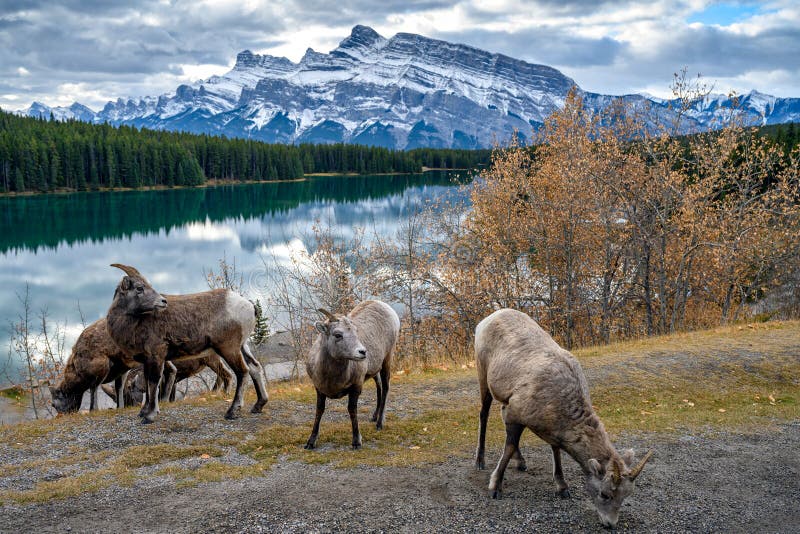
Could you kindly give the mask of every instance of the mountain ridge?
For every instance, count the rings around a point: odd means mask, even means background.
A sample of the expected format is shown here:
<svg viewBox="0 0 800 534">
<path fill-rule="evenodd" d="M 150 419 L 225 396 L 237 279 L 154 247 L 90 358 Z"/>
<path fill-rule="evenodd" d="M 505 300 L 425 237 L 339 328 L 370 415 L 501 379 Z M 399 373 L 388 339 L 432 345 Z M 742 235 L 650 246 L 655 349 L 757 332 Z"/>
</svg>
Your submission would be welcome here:
<svg viewBox="0 0 800 534">
<path fill-rule="evenodd" d="M 524 141 L 553 111 L 563 106 L 568 91 L 575 85 L 590 109 L 601 110 L 617 97 L 634 104 L 648 103 L 660 119 L 669 119 L 674 102 L 640 95 L 611 96 L 581 90 L 576 82 L 556 69 L 469 46 L 401 32 L 387 39 L 368 26 L 358 25 L 328 54 L 308 49 L 300 61 L 242 50 L 230 72 L 193 83 L 179 85 L 174 92 L 134 99 L 111 100 L 97 113 L 77 103 L 67 108 L 52 108 L 36 102 L 20 114 L 68 119 L 218 135 L 284 143 L 320 143 L 347 142 L 401 149 L 424 147 L 481 148 L 505 142 L 518 131 Z M 800 121 L 800 98 L 776 98 L 754 91 L 738 97 L 749 122 L 760 124 Z M 709 129 L 731 108 L 731 99 L 722 95 L 710 95 L 687 112 L 687 132 Z"/>
</svg>

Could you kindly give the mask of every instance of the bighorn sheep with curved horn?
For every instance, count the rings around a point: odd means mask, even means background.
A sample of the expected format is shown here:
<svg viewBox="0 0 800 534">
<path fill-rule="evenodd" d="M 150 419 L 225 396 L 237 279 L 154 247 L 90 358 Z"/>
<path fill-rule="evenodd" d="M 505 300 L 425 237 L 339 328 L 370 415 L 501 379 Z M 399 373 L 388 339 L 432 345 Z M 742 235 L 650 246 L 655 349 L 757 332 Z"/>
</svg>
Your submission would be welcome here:
<svg viewBox="0 0 800 534">
<path fill-rule="evenodd" d="M 565 451 L 578 462 L 586 476 L 586 488 L 605 527 L 616 526 L 622 501 L 634 491 L 634 482 L 651 456 L 650 450 L 633 469 L 633 450 L 628 450 L 622 456 L 616 451 L 592 406 L 587 383 L 579 362 L 567 351 L 563 349 L 530 317 L 516 310 L 502 309 L 491 314 L 477 325 L 475 333 L 475 351 L 482 407 L 480 414 L 479 440 L 476 456 L 476 467 L 483 470 L 487 419 L 493 398 L 502 403 L 502 413 L 506 431 L 505 447 L 499 462 L 490 479 L 489 488 L 493 498 L 500 498 L 505 469 L 513 456 L 520 470 L 525 470 L 525 462 L 519 451 L 519 439 L 524 429 L 528 428 L 552 447 L 555 481 L 561 497 L 569 497 L 570 493 L 562 472 L 561 451 Z"/>
<path fill-rule="evenodd" d="M 205 349 L 212 349 L 224 359 L 236 376 L 236 390 L 233 401 L 225 416 L 228 420 L 238 417 L 243 401 L 243 383 L 245 374 L 249 372 L 255 386 L 258 399 L 250 412 L 259 414 L 268 400 L 263 369 L 245 343 L 255 327 L 255 309 L 251 303 L 233 291 L 222 289 L 187 295 L 160 295 L 134 267 L 118 264 L 111 264 L 127 273 L 117 286 L 107 317 L 108 331 L 114 341 L 125 353 L 142 364 L 147 386 L 146 401 L 140 413 L 144 423 L 152 423 L 158 411 L 158 389 L 166 361 L 199 357 Z"/>
<path fill-rule="evenodd" d="M 399 333 L 400 321 L 395 311 L 386 303 L 370 299 L 359 304 L 346 316 L 337 316 L 324 309 L 317 310 L 328 318 L 327 322 L 315 322 L 315 327 L 319 333 L 309 353 L 307 361 L 307 371 L 315 387 L 317 395 L 316 412 L 312 432 L 305 446 L 306 450 L 315 448 L 321 419 L 325 409 L 326 399 L 348 396 L 348 411 L 352 426 L 352 446 L 355 450 L 361 447 L 362 439 L 358 428 L 357 405 L 365 380 L 373 377 L 377 390 L 377 405 L 371 419 L 379 430 L 383 427 L 386 401 L 389 387 L 391 361 Z"/>
</svg>

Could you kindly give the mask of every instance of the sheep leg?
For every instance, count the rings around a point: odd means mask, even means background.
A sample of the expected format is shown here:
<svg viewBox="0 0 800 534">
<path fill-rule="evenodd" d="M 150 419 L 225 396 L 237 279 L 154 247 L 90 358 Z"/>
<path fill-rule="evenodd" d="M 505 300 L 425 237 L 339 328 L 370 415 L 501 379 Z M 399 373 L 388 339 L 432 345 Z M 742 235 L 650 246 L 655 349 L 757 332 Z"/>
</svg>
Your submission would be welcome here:
<svg viewBox="0 0 800 534">
<path fill-rule="evenodd" d="M 94 412 L 97 408 L 98 401 L 97 396 L 98 385 L 93 385 L 90 389 L 90 406 L 89 410 Z"/>
<path fill-rule="evenodd" d="M 114 387 L 116 395 L 116 403 L 117 409 L 125 408 L 124 391 L 124 384 L 126 383 L 129 372 L 128 370 L 121 375 L 116 378 L 114 382 Z"/>
<path fill-rule="evenodd" d="M 261 413 L 264 405 L 268 402 L 268 396 L 266 388 L 266 376 L 263 368 L 259 361 L 253 355 L 247 343 L 244 343 L 241 348 L 243 356 L 248 367 L 250 376 L 253 381 L 257 396 L 257 400 L 251 410 L 251 413 Z"/>
<path fill-rule="evenodd" d="M 561 460 L 561 448 L 557 446 L 551 446 L 553 454 L 554 477 L 558 490 L 558 495 L 563 498 L 570 498 L 571 496 L 568 486 L 564 478 Z"/>
<path fill-rule="evenodd" d="M 382 430 L 385 420 L 385 408 L 388 396 L 390 377 L 390 371 L 388 365 L 383 367 L 380 373 L 381 378 L 382 394 L 380 398 L 380 412 L 376 423 L 376 427 L 378 430 Z"/>
<path fill-rule="evenodd" d="M 222 364 L 220 360 L 216 360 L 216 363 L 212 366 L 208 366 L 216 373 L 216 379 L 214 384 L 211 391 L 218 391 L 222 388 L 223 392 L 227 392 L 227 391 L 231 377 L 232 376 Z"/>
<path fill-rule="evenodd" d="M 321 419 L 325 410 L 326 396 L 317 389 L 316 392 L 317 396 L 316 411 L 312 432 L 304 448 L 310 450 L 315 448 Z"/>
<path fill-rule="evenodd" d="M 370 419 L 371 422 L 377 422 L 380 414 L 380 410 L 382 395 L 382 380 L 380 374 L 378 374 L 373 377 L 376 385 L 376 395 L 377 401 L 375 410 L 372 415 Z"/>
<path fill-rule="evenodd" d="M 175 401 L 175 389 L 177 373 L 177 369 L 172 362 L 166 361 L 164 368 L 164 375 L 162 379 L 162 387 L 160 391 L 160 401 Z"/>
<path fill-rule="evenodd" d="M 491 406 L 493 399 L 491 394 L 487 389 L 482 392 L 481 407 L 479 418 L 479 440 L 476 454 L 475 467 L 480 470 L 485 469 L 485 443 L 487 424 Z"/>
<path fill-rule="evenodd" d="M 146 400 L 141 412 L 142 423 L 147 424 L 154 422 L 156 416 L 159 410 L 158 398 L 159 386 L 163 376 L 164 364 L 164 360 L 154 357 L 150 357 L 145 360 L 143 371 L 146 382 Z"/>
<path fill-rule="evenodd" d="M 240 346 L 232 350 L 218 347 L 215 347 L 215 351 L 228 365 L 233 371 L 236 378 L 236 387 L 233 400 L 224 417 L 230 420 L 237 419 L 240 415 L 243 400 L 245 383 L 245 376 L 248 371 L 248 366 Z"/>
<path fill-rule="evenodd" d="M 241 408 L 243 401 L 244 387 L 245 373 L 244 369 L 237 367 L 233 368 L 236 379 L 236 387 L 233 401 L 226 413 L 224 418 L 231 420 L 236 419 L 240 416 Z"/>
<path fill-rule="evenodd" d="M 362 390 L 353 386 L 348 396 L 348 412 L 350 417 L 352 428 L 352 449 L 360 449 L 362 445 L 362 438 L 359 429 L 358 424 L 357 411 L 358 399 Z"/>
<path fill-rule="evenodd" d="M 527 469 L 526 463 L 524 459 L 518 446 L 517 447 L 512 458 L 515 460 L 517 470 L 522 471 L 526 471 Z M 504 424 L 506 424 L 506 413 L 507 405 L 501 405 L 501 417 Z"/>
<path fill-rule="evenodd" d="M 501 498 L 502 492 L 502 485 L 504 474 L 508 464 L 518 447 L 520 437 L 524 429 L 523 425 L 511 423 L 506 423 L 506 441 L 503 453 L 494 472 L 491 474 L 489 486 L 490 494 L 493 499 L 497 499 Z"/>
</svg>

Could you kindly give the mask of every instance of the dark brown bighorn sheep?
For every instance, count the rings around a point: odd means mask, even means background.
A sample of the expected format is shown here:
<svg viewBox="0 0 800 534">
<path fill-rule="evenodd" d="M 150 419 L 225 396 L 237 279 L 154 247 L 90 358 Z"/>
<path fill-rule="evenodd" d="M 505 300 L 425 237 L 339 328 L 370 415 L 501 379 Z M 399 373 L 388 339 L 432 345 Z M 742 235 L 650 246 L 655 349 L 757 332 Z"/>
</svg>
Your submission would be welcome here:
<svg viewBox="0 0 800 534">
<path fill-rule="evenodd" d="M 563 349 L 532 319 L 524 313 L 504 308 L 491 314 L 477 325 L 475 333 L 475 351 L 482 406 L 480 414 L 479 440 L 476 456 L 476 468 L 484 469 L 485 433 L 490 408 L 493 398 L 502 403 L 502 414 L 506 430 L 505 447 L 499 462 L 490 479 L 489 488 L 493 498 L 500 498 L 504 471 L 513 456 L 520 470 L 525 470 L 525 462 L 519 451 L 519 440 L 524 429 L 528 428 L 552 447 L 555 481 L 561 497 L 569 497 L 570 493 L 562 472 L 561 451 L 565 451 L 578 462 L 586 476 L 586 488 L 605 527 L 616 526 L 622 501 L 634 491 L 634 483 L 651 455 L 651 450 L 633 468 L 633 451 L 628 450 L 622 456 L 616 451 L 592 406 L 587 383 L 579 362 L 567 351 Z"/>
<path fill-rule="evenodd" d="M 63 376 L 59 384 L 49 388 L 53 406 L 59 414 L 79 411 L 84 392 L 90 389 L 90 411 L 97 409 L 97 388 L 102 384 L 114 381 L 116 390 L 120 391 L 124 383 L 124 375 L 132 368 L 138 365 L 133 359 L 129 357 L 116 345 L 107 332 L 106 318 L 103 318 L 87 326 L 80 335 L 72 349 L 71 354 L 65 366 Z"/>
<path fill-rule="evenodd" d="M 315 387 L 317 396 L 316 411 L 312 432 L 305 446 L 306 450 L 315 448 L 321 419 L 325 409 L 326 399 L 348 396 L 348 411 L 352 426 L 352 446 L 355 450 L 361 447 L 362 439 L 358 428 L 357 405 L 365 380 L 373 377 L 377 390 L 377 405 L 371 419 L 379 430 L 383 428 L 386 401 L 389 389 L 391 361 L 399 333 L 400 321 L 395 311 L 387 303 L 371 300 L 360 303 L 346 316 L 337 316 L 324 309 L 317 310 L 328 318 L 326 322 L 317 322 L 315 326 L 319 333 L 309 353 L 307 361 L 307 371 Z"/>
<path fill-rule="evenodd" d="M 205 356 L 187 360 L 177 360 L 173 363 L 168 361 L 165 365 L 165 375 L 162 379 L 162 383 L 166 385 L 159 391 L 159 401 L 167 401 L 174 402 L 178 383 L 199 373 L 208 368 L 212 370 L 217 377 L 211 391 L 227 390 L 233 375 L 225 368 L 220 357 L 212 351 L 204 351 Z M 143 366 L 137 366 L 128 375 L 123 387 L 124 395 L 124 406 L 130 406 L 141 405 L 145 396 L 147 384 L 143 374 Z M 102 385 L 102 390 L 117 403 L 118 393 L 108 385 Z"/>
<path fill-rule="evenodd" d="M 166 361 L 195 358 L 204 350 L 212 349 L 227 363 L 236 376 L 236 390 L 233 401 L 225 416 L 228 420 L 238 417 L 243 401 L 245 374 L 249 372 L 255 386 L 258 399 L 250 412 L 259 414 L 268 400 L 263 369 L 245 342 L 255 327 L 255 309 L 251 303 L 233 291 L 222 289 L 187 295 L 160 295 L 134 267 L 118 264 L 111 264 L 127 273 L 117 287 L 107 317 L 108 331 L 114 341 L 128 355 L 142 364 L 147 386 L 146 398 L 140 414 L 145 424 L 153 422 L 158 411 L 158 389 Z"/>
</svg>

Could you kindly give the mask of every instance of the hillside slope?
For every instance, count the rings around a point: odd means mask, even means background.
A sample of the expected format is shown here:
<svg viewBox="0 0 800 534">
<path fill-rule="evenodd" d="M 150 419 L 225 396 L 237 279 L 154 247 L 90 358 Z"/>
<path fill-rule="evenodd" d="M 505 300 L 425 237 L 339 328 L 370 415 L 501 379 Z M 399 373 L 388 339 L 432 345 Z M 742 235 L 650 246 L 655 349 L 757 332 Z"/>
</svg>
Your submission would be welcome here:
<svg viewBox="0 0 800 534">
<path fill-rule="evenodd" d="M 370 387 L 361 404 L 364 450 L 349 451 L 349 423 L 342 402 L 331 402 L 322 426 L 318 451 L 301 450 L 313 416 L 313 390 L 306 384 L 272 384 L 267 412 L 232 422 L 223 420 L 224 400 L 212 395 L 164 407 L 155 425 L 139 426 L 134 410 L 70 416 L 54 420 L 3 427 L 0 442 L 0 530 L 77 531 L 128 530 L 186 532 L 207 531 L 343 531 L 385 530 L 468 531 L 538 529 L 553 531 L 597 531 L 598 520 L 582 490 L 580 470 L 572 460 L 565 461 L 565 476 L 575 489 L 571 502 L 556 499 L 550 473 L 549 447 L 527 432 L 522 440 L 530 471 L 508 473 L 504 500 L 491 502 L 485 492 L 489 471 L 474 471 L 471 459 L 476 439 L 477 389 L 474 368 L 395 375 L 388 403 L 387 429 L 379 433 L 366 421 L 375 398 Z M 620 530 L 669 531 L 791 530 L 800 508 L 795 493 L 800 464 L 796 453 L 800 439 L 800 321 L 739 326 L 589 349 L 578 353 L 592 390 L 593 401 L 618 447 L 654 448 L 656 452 L 623 511 Z M 496 406 L 489 421 L 489 463 L 496 460 L 503 432 Z"/>
</svg>

